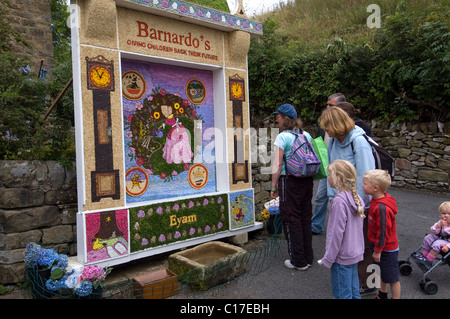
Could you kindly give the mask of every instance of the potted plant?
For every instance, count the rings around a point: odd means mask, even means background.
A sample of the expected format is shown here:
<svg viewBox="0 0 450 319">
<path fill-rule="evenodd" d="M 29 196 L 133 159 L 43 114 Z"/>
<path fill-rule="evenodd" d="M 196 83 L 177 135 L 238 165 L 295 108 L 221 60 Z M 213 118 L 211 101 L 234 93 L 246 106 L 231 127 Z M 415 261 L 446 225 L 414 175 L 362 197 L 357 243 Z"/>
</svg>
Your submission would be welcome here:
<svg viewBox="0 0 450 319">
<path fill-rule="evenodd" d="M 47 282 L 51 279 L 51 283 L 55 284 L 64 276 L 66 268 L 68 264 L 68 259 L 67 255 L 59 254 L 53 249 L 45 249 L 35 243 L 28 243 L 24 253 L 25 254 L 24 261 L 26 265 L 26 269 L 32 286 L 32 294 L 35 299 L 49 298 L 56 289 L 49 289 L 49 287 L 55 288 L 50 285 L 48 287 Z"/>
<path fill-rule="evenodd" d="M 107 275 L 111 272 L 111 268 L 105 268 L 95 265 L 85 266 L 81 273 L 74 269 L 68 269 L 68 256 L 63 254 L 58 254 L 52 249 L 45 249 L 35 243 L 29 243 L 26 247 L 24 260 L 26 264 L 27 272 L 32 285 L 32 293 L 34 298 L 38 299 L 51 297 L 53 293 L 61 289 L 66 289 L 80 298 L 100 298 L 103 291 L 103 285 Z"/>
<path fill-rule="evenodd" d="M 107 275 L 111 272 L 111 268 L 105 268 L 95 265 L 89 265 L 84 268 L 81 273 L 73 271 L 68 275 L 66 282 L 66 286 L 74 290 L 75 294 L 80 298 L 88 298 L 92 299 L 101 298 L 103 291 L 103 285 Z"/>
<path fill-rule="evenodd" d="M 282 231 L 282 225 L 279 208 L 279 200 L 280 199 L 276 198 L 264 204 L 264 208 L 265 207 L 261 213 L 264 219 L 268 219 L 266 226 L 269 234 L 280 234 Z"/>
</svg>

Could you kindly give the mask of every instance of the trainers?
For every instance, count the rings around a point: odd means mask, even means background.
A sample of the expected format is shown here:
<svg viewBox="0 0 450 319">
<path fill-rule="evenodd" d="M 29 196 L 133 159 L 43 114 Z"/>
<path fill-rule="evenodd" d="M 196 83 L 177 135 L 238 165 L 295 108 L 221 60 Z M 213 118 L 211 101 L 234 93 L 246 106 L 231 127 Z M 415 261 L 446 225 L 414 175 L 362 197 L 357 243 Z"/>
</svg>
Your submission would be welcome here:
<svg viewBox="0 0 450 319">
<path fill-rule="evenodd" d="M 427 258 L 422 255 L 418 256 L 415 258 L 421 263 L 425 265 L 430 268 L 432 267 L 432 263 L 434 263 Z"/>
<path fill-rule="evenodd" d="M 304 271 L 308 269 L 308 268 L 312 266 L 313 265 L 308 264 L 305 266 L 301 267 L 297 267 L 292 264 L 289 259 L 287 261 L 286 259 L 284 263 L 285 265 L 285 266 L 291 269 L 295 269 L 297 270 Z"/>
</svg>

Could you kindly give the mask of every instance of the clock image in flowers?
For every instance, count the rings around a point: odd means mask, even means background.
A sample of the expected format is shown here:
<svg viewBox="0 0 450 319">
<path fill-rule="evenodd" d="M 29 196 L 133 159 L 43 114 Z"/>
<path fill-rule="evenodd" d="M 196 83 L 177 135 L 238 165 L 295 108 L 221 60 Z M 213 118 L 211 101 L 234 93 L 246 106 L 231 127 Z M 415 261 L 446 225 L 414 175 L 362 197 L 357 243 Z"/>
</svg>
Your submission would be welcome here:
<svg viewBox="0 0 450 319">
<path fill-rule="evenodd" d="M 91 69 L 90 74 L 89 73 L 91 83 L 98 88 L 104 88 L 108 86 L 111 82 L 111 71 L 101 66 L 96 66 Z"/>
<path fill-rule="evenodd" d="M 236 100 L 242 99 L 243 95 L 243 84 L 240 82 L 233 82 L 231 85 L 231 94 L 233 98 L 234 99 L 238 99 Z"/>
<path fill-rule="evenodd" d="M 244 84 L 243 80 L 239 79 L 230 79 L 230 96 L 232 100 L 240 101 L 244 101 L 245 100 L 244 89 Z"/>
<path fill-rule="evenodd" d="M 193 159 L 194 131 L 194 121 L 201 120 L 201 116 L 196 113 L 197 106 L 184 99 L 177 93 L 167 92 L 164 88 L 156 87 L 149 96 L 144 97 L 143 101 L 137 101 L 135 105 L 135 113 L 130 115 L 125 120 L 126 135 L 129 139 L 127 145 L 129 159 L 145 170 L 147 174 L 158 176 L 166 181 L 170 181 L 175 176 L 181 172 L 188 170 Z"/>
</svg>

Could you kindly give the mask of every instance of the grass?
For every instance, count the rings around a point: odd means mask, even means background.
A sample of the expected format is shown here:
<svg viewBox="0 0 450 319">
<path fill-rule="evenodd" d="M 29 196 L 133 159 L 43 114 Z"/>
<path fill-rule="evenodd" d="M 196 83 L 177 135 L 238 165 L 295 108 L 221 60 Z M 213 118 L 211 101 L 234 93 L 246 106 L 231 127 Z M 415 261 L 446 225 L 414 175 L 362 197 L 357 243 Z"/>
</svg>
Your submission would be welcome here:
<svg viewBox="0 0 450 319">
<path fill-rule="evenodd" d="M 297 0 L 294 2 L 290 2 L 286 4 L 281 3 L 275 10 L 258 15 L 251 18 L 257 21 L 262 22 L 270 18 L 274 19 L 279 26 L 278 32 L 280 35 L 287 36 L 290 41 L 301 47 L 313 50 L 322 48 L 323 49 L 337 37 L 339 37 L 347 43 L 372 43 L 376 29 L 370 29 L 367 25 L 367 19 L 374 11 L 367 12 L 367 7 L 371 4 L 376 4 L 380 7 L 381 19 L 382 24 L 388 16 L 394 14 L 397 6 L 397 1 L 389 0 Z M 444 7 L 448 0 L 407 0 L 408 9 L 415 10 L 436 4 Z"/>
<path fill-rule="evenodd" d="M 198 5 L 207 7 L 219 10 L 226 12 L 230 12 L 227 1 L 225 0 L 187 0 L 187 1 Z"/>
</svg>

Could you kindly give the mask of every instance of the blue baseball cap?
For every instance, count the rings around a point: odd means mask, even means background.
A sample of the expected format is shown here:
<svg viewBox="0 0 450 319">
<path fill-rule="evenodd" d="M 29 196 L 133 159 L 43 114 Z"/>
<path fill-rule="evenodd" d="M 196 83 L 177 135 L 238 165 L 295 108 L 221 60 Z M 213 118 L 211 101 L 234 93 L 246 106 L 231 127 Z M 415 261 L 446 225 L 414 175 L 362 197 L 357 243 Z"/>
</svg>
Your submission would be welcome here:
<svg viewBox="0 0 450 319">
<path fill-rule="evenodd" d="M 279 106 L 277 110 L 271 114 L 273 115 L 280 114 L 280 113 L 285 115 L 292 119 L 296 119 L 297 117 L 297 113 L 294 107 L 290 104 L 282 104 L 284 105 Z"/>
</svg>

